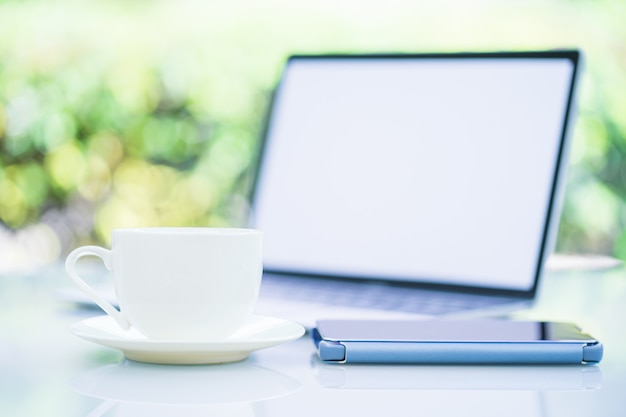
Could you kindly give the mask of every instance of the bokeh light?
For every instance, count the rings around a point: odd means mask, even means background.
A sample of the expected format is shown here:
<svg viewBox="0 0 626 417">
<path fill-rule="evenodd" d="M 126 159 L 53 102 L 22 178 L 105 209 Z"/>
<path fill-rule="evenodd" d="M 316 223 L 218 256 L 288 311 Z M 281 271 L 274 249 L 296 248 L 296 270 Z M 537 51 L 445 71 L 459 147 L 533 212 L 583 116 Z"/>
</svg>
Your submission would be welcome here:
<svg viewBox="0 0 626 417">
<path fill-rule="evenodd" d="M 623 162 L 626 145 L 626 3 L 619 0 L 573 1 L 421 0 L 358 1 L 216 0 L 209 2 L 197 0 L 133 2 L 98 0 L 86 3 L 75 0 L 0 2 L 0 271 L 54 261 L 79 244 L 109 244 L 111 228 L 131 226 L 239 226 L 245 222 L 248 188 L 266 107 L 285 58 L 292 53 L 355 52 L 401 52 L 538 49 L 580 47 L 586 54 L 586 68 L 581 82 L 580 105 L 557 249 L 563 252 L 608 254 L 626 259 L 626 166 Z"/>
</svg>

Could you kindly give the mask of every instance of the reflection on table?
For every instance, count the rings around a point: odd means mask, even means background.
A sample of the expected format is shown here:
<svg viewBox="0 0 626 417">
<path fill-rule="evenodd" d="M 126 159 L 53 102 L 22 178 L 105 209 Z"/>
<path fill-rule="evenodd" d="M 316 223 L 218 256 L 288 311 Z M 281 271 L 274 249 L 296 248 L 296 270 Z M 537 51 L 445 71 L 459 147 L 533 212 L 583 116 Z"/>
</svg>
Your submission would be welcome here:
<svg viewBox="0 0 626 417">
<path fill-rule="evenodd" d="M 482 366 L 344 365 L 323 363 L 315 356 L 313 343 L 308 336 L 289 343 L 253 352 L 246 361 L 223 365 L 193 366 L 151 365 L 126 360 L 120 351 L 80 339 L 69 331 L 71 325 L 102 312 L 77 308 L 59 297 L 59 289 L 72 287 L 60 267 L 23 276 L 0 276 L 0 335 L 0 408 L 2 415 L 21 416 L 59 415 L 66 416 L 198 416 L 215 415 L 238 416 L 290 416 L 357 415 L 361 417 L 387 415 L 421 415 L 454 416 L 462 415 L 540 417 L 623 416 L 626 387 L 626 337 L 622 317 L 626 317 L 626 267 L 603 270 L 551 271 L 546 278 L 536 305 L 532 309 L 515 313 L 514 318 L 568 321 L 576 322 L 605 345 L 605 356 L 598 366 Z"/>
<path fill-rule="evenodd" d="M 126 360 L 120 363 L 107 365 L 87 371 L 70 381 L 72 388 L 81 394 L 104 400 L 89 416 L 104 415 L 115 408 L 115 415 L 146 415 L 173 416 L 206 415 L 210 413 L 233 415 L 255 415 L 253 403 L 290 394 L 301 386 L 297 381 L 278 372 L 255 365 L 247 361 L 237 363 L 209 366 L 171 366 L 146 364 Z"/>
</svg>

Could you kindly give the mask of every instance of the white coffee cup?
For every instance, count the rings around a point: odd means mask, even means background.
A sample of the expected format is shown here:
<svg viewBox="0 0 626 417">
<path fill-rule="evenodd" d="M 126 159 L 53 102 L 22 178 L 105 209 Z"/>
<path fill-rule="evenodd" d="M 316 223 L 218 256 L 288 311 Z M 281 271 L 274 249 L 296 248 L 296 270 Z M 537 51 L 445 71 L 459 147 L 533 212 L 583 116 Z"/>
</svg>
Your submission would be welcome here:
<svg viewBox="0 0 626 417">
<path fill-rule="evenodd" d="M 240 328 L 252 314 L 259 292 L 262 273 L 262 234 L 259 230 L 230 228 L 178 228 L 157 227 L 153 228 L 133 228 L 113 230 L 111 251 L 94 245 L 77 248 L 68 255 L 65 265 L 70 278 L 125 330 L 132 326 L 150 339 L 203 340 L 215 340 L 225 338 Z M 107 268 L 111 270 L 120 311 L 115 308 L 88 285 L 76 272 L 76 261 L 85 256 L 95 256 L 101 258 Z"/>
</svg>

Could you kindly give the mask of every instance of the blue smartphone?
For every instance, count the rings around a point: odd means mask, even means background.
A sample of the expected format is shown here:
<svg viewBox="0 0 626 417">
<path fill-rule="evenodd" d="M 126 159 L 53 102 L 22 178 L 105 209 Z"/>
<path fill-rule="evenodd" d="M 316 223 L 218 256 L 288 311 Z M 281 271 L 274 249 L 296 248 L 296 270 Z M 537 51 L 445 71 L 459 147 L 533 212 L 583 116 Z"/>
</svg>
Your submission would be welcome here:
<svg viewBox="0 0 626 417">
<path fill-rule="evenodd" d="M 560 322 L 541 322 L 500 320 L 319 320 L 312 332 L 318 355 L 323 361 L 331 363 L 399 363 L 448 364 L 588 364 L 600 362 L 603 354 L 603 345 L 596 339 L 583 332 L 575 324 Z"/>
</svg>

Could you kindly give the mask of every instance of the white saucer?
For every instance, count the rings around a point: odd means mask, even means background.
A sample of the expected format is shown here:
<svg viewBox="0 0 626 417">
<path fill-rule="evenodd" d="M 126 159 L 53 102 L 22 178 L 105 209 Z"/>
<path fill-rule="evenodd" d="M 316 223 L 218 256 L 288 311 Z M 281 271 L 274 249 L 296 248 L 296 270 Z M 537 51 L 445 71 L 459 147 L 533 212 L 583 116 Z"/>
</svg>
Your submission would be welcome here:
<svg viewBox="0 0 626 417">
<path fill-rule="evenodd" d="M 224 340 L 211 341 L 153 340 L 147 338 L 136 330 L 132 328 L 126 331 L 120 328 L 114 320 L 108 315 L 104 315 L 87 319 L 74 324 L 70 327 L 72 332 L 83 339 L 109 347 L 121 350 L 128 359 L 141 362 L 168 364 L 207 364 L 233 362 L 245 359 L 251 352 L 297 339 L 305 333 L 304 327 L 296 323 L 277 318 L 256 315 L 252 316 L 244 326 L 235 333 Z"/>
</svg>

